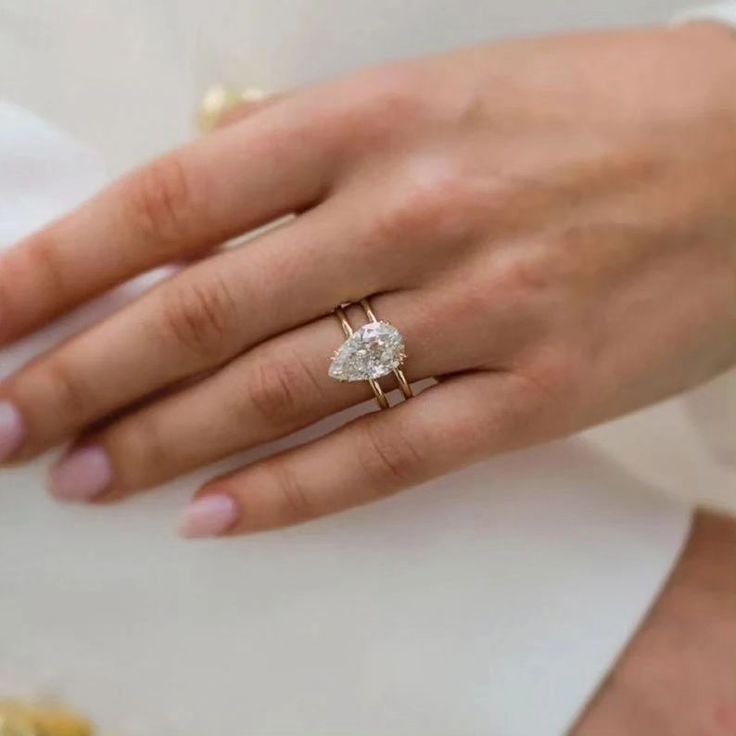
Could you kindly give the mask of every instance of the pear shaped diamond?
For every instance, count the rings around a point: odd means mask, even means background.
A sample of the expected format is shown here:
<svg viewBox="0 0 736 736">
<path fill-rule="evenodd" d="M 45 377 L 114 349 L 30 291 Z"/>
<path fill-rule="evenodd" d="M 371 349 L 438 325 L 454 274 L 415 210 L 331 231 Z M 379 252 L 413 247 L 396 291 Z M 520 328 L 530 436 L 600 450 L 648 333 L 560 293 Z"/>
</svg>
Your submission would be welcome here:
<svg viewBox="0 0 736 736">
<path fill-rule="evenodd" d="M 337 380 L 351 382 L 377 379 L 390 373 L 401 365 L 405 357 L 404 348 L 404 339 L 395 327 L 386 322 L 380 321 L 366 324 L 352 334 L 344 343 L 333 358 L 329 371 L 329 376 Z"/>
</svg>

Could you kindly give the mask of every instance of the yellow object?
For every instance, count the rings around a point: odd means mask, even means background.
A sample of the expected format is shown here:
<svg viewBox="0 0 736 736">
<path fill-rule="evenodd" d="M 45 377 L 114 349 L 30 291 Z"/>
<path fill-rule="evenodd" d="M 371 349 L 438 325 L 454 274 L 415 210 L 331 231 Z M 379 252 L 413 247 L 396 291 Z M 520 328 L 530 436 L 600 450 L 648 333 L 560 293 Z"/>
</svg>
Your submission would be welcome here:
<svg viewBox="0 0 736 736">
<path fill-rule="evenodd" d="M 70 711 L 57 707 L 34 706 L 15 701 L 0 702 L 0 736 L 93 736 L 93 728 L 89 721 Z"/>
<path fill-rule="evenodd" d="M 204 95 L 201 102 L 198 117 L 198 127 L 201 133 L 208 133 L 215 129 L 225 114 L 242 103 L 257 102 L 265 98 L 266 94 L 262 90 L 251 88 L 241 91 L 234 90 L 221 85 L 213 85 Z"/>
<path fill-rule="evenodd" d="M 35 728 L 25 712 L 17 708 L 4 704 L 0 704 L 0 736 L 38 736 Z"/>
<path fill-rule="evenodd" d="M 40 736 L 92 736 L 93 728 L 89 721 L 74 713 L 56 708 L 47 708 L 43 709 L 32 709 L 31 718 Z"/>
</svg>

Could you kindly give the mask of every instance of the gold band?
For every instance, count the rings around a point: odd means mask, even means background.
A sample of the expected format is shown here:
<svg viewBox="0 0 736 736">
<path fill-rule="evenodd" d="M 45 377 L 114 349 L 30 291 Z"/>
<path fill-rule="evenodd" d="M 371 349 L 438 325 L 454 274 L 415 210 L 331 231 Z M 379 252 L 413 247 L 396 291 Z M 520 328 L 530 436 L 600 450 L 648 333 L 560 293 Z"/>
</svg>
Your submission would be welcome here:
<svg viewBox="0 0 736 736">
<path fill-rule="evenodd" d="M 374 380 L 369 380 L 368 382 L 373 392 L 379 407 L 382 410 L 389 408 L 388 400 L 379 383 Z M 336 308 L 335 313 L 339 320 L 346 338 L 348 338 L 353 334 L 353 330 L 343 307 L 341 306 Z"/>
<path fill-rule="evenodd" d="M 400 389 L 405 399 L 413 398 L 414 395 L 411 387 L 401 367 L 399 366 L 392 371 L 397 380 Z M 360 300 L 360 304 L 366 316 L 370 321 L 375 322 L 379 321 L 372 309 L 367 299 L 365 298 Z"/>
<path fill-rule="evenodd" d="M 412 398 L 414 395 L 410 384 L 400 366 L 397 366 L 392 372 L 405 399 Z M 384 391 L 377 380 L 367 380 L 373 392 L 380 409 L 388 409 L 390 406 Z M 344 306 L 341 305 L 335 309 L 335 314 L 339 321 L 346 338 L 350 338 L 354 332 L 346 313 Z M 368 300 L 364 298 L 359 303 L 363 310 L 368 321 L 372 323 L 381 322 L 374 313 Z"/>
</svg>

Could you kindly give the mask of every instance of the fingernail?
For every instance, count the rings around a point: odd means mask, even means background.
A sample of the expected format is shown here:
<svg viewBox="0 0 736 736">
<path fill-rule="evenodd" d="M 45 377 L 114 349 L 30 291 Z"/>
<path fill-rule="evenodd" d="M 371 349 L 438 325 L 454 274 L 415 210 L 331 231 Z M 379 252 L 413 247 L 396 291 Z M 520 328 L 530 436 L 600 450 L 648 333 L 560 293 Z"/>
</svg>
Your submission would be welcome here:
<svg viewBox="0 0 736 736">
<path fill-rule="evenodd" d="M 237 518 L 237 507 L 233 498 L 229 495 L 213 493 L 202 497 L 192 502 L 183 512 L 180 523 L 179 532 L 184 538 L 198 538 L 215 537 L 227 531 L 235 522 Z"/>
<path fill-rule="evenodd" d="M 8 459 L 19 447 L 23 439 L 25 432 L 22 418 L 19 412 L 14 405 L 6 401 L 0 402 L 0 462 Z"/>
<path fill-rule="evenodd" d="M 51 490 L 54 496 L 63 501 L 87 501 L 97 496 L 105 490 L 111 483 L 113 476 L 112 466 L 108 455 L 104 449 L 98 446 L 89 446 L 75 451 L 65 457 L 52 469 L 50 477 Z"/>
</svg>

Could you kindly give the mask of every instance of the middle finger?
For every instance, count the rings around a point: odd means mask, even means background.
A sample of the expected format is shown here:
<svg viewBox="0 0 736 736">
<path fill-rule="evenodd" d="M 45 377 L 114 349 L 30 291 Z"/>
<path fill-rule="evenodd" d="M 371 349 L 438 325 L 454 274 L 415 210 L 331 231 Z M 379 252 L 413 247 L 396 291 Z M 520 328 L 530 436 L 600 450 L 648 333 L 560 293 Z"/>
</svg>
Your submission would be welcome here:
<svg viewBox="0 0 736 736">
<path fill-rule="evenodd" d="M 217 366 L 262 340 L 330 312 L 334 305 L 400 285 L 402 275 L 395 258 L 384 263 L 364 241 L 373 237 L 370 227 L 362 227 L 357 218 L 346 218 L 337 195 L 289 224 L 247 245 L 213 257 L 173 277 L 115 315 L 27 366 L 0 386 L 0 402 L 6 414 L 14 413 L 21 428 L 10 459 L 25 459 L 74 434 L 90 424 L 162 388 Z"/>
</svg>

